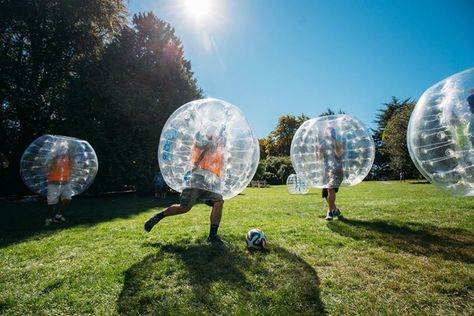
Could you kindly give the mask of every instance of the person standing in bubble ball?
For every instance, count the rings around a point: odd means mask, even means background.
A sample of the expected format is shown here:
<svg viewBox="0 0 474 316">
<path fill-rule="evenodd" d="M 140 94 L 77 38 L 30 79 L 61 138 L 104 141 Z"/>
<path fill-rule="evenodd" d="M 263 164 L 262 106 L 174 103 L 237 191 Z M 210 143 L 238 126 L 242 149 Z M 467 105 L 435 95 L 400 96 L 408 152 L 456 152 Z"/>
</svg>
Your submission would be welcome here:
<svg viewBox="0 0 474 316">
<path fill-rule="evenodd" d="M 222 195 L 202 188 L 213 188 L 215 191 L 220 185 L 220 179 L 223 167 L 223 156 L 222 149 L 224 146 L 225 140 L 222 130 L 219 134 L 216 127 L 211 126 L 207 128 L 205 135 L 200 132 L 196 133 L 194 142 L 192 146 L 191 169 L 186 176 L 187 187 L 182 192 L 180 198 L 180 204 L 175 204 L 170 206 L 162 212 L 156 214 L 147 221 L 144 225 L 144 229 L 148 232 L 160 221 L 165 217 L 188 213 L 196 203 L 203 202 L 212 207 L 210 218 L 210 232 L 207 241 L 212 242 L 222 243 L 223 241 L 217 233 L 221 219 L 224 201 Z"/>
<path fill-rule="evenodd" d="M 461 153 L 465 156 L 467 156 L 463 153 L 467 153 L 474 148 L 474 124 L 472 124 L 474 112 L 474 89 L 470 89 L 470 95 L 466 98 L 466 102 L 462 106 L 463 111 L 455 112 L 451 115 L 449 119 L 449 123 L 453 126 L 453 130 L 454 138 L 456 144 L 459 148 Z M 468 154 L 468 162 L 472 160 Z M 466 105 L 468 111 L 464 111 L 465 107 Z"/>
<path fill-rule="evenodd" d="M 48 173 L 47 178 L 48 182 L 47 191 L 48 215 L 45 222 L 45 226 L 49 226 L 53 223 L 64 223 L 66 220 L 63 214 L 66 207 L 70 204 L 73 193 L 70 182 L 73 164 L 73 160 L 70 154 L 67 144 L 62 143 L 54 154 L 48 167 Z"/>
<path fill-rule="evenodd" d="M 323 188 L 322 192 L 322 196 L 326 201 L 328 205 L 328 209 L 326 217 L 326 220 L 331 220 L 335 217 L 342 217 L 340 210 L 337 208 L 335 203 L 336 199 L 336 194 L 342 181 L 344 176 L 342 158 L 343 160 L 343 144 L 336 137 L 336 132 L 334 128 L 329 127 L 326 129 L 325 138 L 316 147 L 316 152 L 315 152 L 317 160 L 323 160 L 324 164 L 324 177 L 323 182 L 326 184 L 327 188 Z"/>
<path fill-rule="evenodd" d="M 474 115 L 474 88 L 470 90 L 470 94 L 467 98 L 467 104 L 471 115 Z M 474 124 L 472 124 L 473 120 L 471 118 L 470 126 L 469 131 L 470 129 L 471 137 L 471 142 L 474 148 Z"/>
</svg>

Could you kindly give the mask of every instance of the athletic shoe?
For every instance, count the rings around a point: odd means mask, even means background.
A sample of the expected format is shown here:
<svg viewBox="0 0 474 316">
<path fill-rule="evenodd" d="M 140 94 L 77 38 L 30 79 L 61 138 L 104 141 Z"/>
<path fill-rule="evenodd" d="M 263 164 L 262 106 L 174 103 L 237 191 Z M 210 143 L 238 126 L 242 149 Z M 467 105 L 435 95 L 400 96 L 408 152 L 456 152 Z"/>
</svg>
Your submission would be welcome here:
<svg viewBox="0 0 474 316">
<path fill-rule="evenodd" d="M 144 227 L 145 231 L 150 232 L 155 225 L 160 221 L 160 219 L 156 217 L 156 215 L 152 217 L 147 221 L 145 222 Z"/>
<path fill-rule="evenodd" d="M 67 222 L 65 218 L 60 214 L 56 214 L 54 218 L 53 217 L 53 222 L 56 223 L 63 223 Z"/>
<path fill-rule="evenodd" d="M 333 220 L 333 217 L 334 215 L 332 210 L 328 210 L 327 213 L 327 215 L 325 219 L 328 220 Z"/>
<path fill-rule="evenodd" d="M 333 212 L 333 216 L 336 217 L 342 217 L 342 215 L 339 209 L 337 209 Z"/>
<path fill-rule="evenodd" d="M 216 243 L 224 243 L 224 242 L 219 235 L 215 234 L 217 235 L 215 235 L 211 237 L 210 235 L 207 239 L 207 242 Z"/>
<path fill-rule="evenodd" d="M 47 227 L 49 226 L 53 223 L 53 219 L 49 218 L 46 218 L 45 223 L 46 224 L 43 226 Z"/>
</svg>

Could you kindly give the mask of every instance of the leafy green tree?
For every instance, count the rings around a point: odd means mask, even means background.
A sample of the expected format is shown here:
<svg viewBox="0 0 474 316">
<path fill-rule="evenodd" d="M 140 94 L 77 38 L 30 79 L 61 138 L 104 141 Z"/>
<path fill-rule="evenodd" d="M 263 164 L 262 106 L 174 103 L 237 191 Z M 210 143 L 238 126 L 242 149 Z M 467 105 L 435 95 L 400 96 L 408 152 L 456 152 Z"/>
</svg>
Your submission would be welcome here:
<svg viewBox="0 0 474 316">
<path fill-rule="evenodd" d="M 0 142 L 0 151 L 7 167 L 0 170 L 2 176 L 1 191 L 17 191 L 22 187 L 18 171 L 21 154 L 31 141 L 42 134 L 56 132 L 56 126 L 63 118 L 58 114 L 65 101 L 65 96 L 70 88 L 70 82 L 78 77 L 81 69 L 99 58 L 105 46 L 126 23 L 126 13 L 123 1 L 95 0 L 70 1 L 50 0 L 2 0 L 0 4 L 0 128 L 2 135 Z"/>
<path fill-rule="evenodd" d="M 410 99 L 406 99 L 402 101 L 395 97 L 392 97 L 391 101 L 384 104 L 385 108 L 379 109 L 375 121 L 377 126 L 375 130 L 373 130 L 373 137 L 376 151 L 374 163 L 370 177 L 374 179 L 393 178 L 395 172 L 391 167 L 390 161 L 392 157 L 387 152 L 382 150 L 384 143 L 382 137 L 386 126 L 393 116 L 399 112 L 399 111 L 407 106 L 412 107 L 416 103 Z"/>
<path fill-rule="evenodd" d="M 290 153 L 291 143 L 294 135 L 303 122 L 309 119 L 306 115 L 302 114 L 301 116 L 295 116 L 289 115 L 281 116 L 278 121 L 277 125 L 264 142 L 266 146 L 265 150 L 268 157 L 269 156 L 289 156 Z"/>
<path fill-rule="evenodd" d="M 259 139 L 260 158 L 260 160 L 265 159 L 267 157 L 267 153 L 266 149 L 269 145 L 269 139 L 267 138 L 261 138 L 263 139 Z"/>
<path fill-rule="evenodd" d="M 391 118 L 386 125 L 382 135 L 383 146 L 381 148 L 381 152 L 391 158 L 389 162 L 391 169 L 398 173 L 404 172 L 407 177 L 419 177 L 419 174 L 410 157 L 408 152 L 406 136 L 407 136 L 407 129 L 410 117 L 415 105 L 413 104 L 407 103 L 396 112 Z"/>
</svg>

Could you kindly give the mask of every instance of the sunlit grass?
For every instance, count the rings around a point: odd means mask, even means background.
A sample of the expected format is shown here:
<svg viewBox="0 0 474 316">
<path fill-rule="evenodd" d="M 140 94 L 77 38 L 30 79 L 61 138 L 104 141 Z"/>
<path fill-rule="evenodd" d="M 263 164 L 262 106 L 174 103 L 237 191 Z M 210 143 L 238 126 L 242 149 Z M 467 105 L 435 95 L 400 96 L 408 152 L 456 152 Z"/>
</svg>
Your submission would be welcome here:
<svg viewBox="0 0 474 316">
<path fill-rule="evenodd" d="M 172 314 L 178 315 L 215 314 L 265 315 L 322 314 L 474 315 L 473 299 L 474 269 L 474 198 L 454 199 L 428 184 L 365 182 L 355 187 L 341 189 L 337 202 L 345 218 L 328 223 L 324 219 L 325 207 L 319 191 L 313 190 L 306 196 L 288 195 L 284 186 L 265 189 L 249 189 L 225 204 L 223 219 L 219 232 L 228 244 L 224 247 L 208 245 L 204 240 L 208 232 L 209 208 L 201 204 L 186 215 L 165 219 L 148 234 L 142 228 L 144 221 L 156 211 L 150 197 L 123 196 L 119 197 L 75 199 L 68 212 L 69 226 L 46 230 L 42 228 L 45 204 L 0 201 L 2 216 L 0 240 L 0 315 L 67 315 L 90 314 L 111 315 L 120 314 L 143 315 Z M 246 231 L 255 227 L 263 229 L 268 238 L 270 252 L 247 252 L 243 238 Z M 159 204 L 160 208 L 172 202 L 171 198 Z"/>
</svg>

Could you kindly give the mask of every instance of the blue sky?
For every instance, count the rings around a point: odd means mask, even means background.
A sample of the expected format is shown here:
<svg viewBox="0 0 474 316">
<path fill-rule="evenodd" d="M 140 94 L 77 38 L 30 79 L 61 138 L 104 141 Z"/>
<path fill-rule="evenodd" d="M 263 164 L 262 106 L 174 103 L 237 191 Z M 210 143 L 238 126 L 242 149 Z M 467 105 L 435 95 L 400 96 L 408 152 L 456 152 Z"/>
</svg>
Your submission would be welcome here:
<svg viewBox="0 0 474 316">
<path fill-rule="evenodd" d="M 393 1 L 373 0 L 322 1 L 314 0 L 210 0 L 209 14 L 201 16 L 199 21 L 181 3 L 186 0 L 129 0 L 130 14 L 142 11 L 152 11 L 160 18 L 170 23 L 183 43 L 186 58 L 190 60 L 199 85 L 207 96 L 223 99 L 241 108 L 259 138 L 266 136 L 275 126 L 279 116 L 286 114 L 316 116 L 328 108 L 339 109 L 357 117 L 369 127 L 374 127 L 373 121 L 379 109 L 394 96 L 401 99 L 410 98 L 416 99 L 430 86 L 450 75 L 474 66 L 474 1 L 404 0 Z"/>
</svg>

